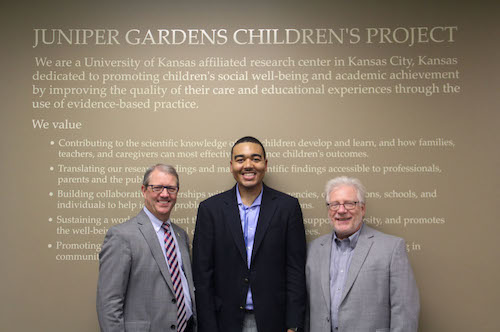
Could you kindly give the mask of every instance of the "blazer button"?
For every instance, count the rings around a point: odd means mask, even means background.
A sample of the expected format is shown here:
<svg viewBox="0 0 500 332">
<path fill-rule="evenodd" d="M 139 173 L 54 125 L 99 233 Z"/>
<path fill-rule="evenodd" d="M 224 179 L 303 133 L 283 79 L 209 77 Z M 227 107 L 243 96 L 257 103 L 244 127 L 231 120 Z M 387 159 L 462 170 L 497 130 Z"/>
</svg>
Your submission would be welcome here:
<svg viewBox="0 0 500 332">
<path fill-rule="evenodd" d="M 172 324 L 170 328 L 173 330 L 177 329 L 176 328 L 176 325 Z"/>
<path fill-rule="evenodd" d="M 242 306 L 240 306 L 240 310 L 244 310 L 244 307 Z"/>
<path fill-rule="evenodd" d="M 176 303 L 176 299 L 174 298 L 170 301 L 175 304 Z"/>
<path fill-rule="evenodd" d="M 244 282 L 247 283 L 249 283 L 249 279 L 248 278 L 244 278 Z"/>
</svg>

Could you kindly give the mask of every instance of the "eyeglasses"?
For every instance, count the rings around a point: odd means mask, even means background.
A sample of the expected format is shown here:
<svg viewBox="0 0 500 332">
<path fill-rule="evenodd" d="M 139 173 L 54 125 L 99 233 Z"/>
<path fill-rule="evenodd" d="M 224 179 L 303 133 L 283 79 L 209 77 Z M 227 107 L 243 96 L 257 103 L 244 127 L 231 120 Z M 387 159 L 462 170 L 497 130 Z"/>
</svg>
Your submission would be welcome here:
<svg viewBox="0 0 500 332">
<path fill-rule="evenodd" d="M 156 185 L 148 185 L 154 193 L 162 193 L 165 188 L 169 194 L 175 194 L 178 192 L 179 188 L 177 187 L 168 186 Z"/>
<path fill-rule="evenodd" d="M 355 209 L 357 204 L 361 202 L 356 201 L 350 202 L 349 200 L 348 202 L 340 203 L 338 202 L 326 203 L 327 208 L 332 211 L 336 211 L 340 209 L 340 206 L 345 206 L 343 207 L 347 210 L 351 210 Z"/>
</svg>

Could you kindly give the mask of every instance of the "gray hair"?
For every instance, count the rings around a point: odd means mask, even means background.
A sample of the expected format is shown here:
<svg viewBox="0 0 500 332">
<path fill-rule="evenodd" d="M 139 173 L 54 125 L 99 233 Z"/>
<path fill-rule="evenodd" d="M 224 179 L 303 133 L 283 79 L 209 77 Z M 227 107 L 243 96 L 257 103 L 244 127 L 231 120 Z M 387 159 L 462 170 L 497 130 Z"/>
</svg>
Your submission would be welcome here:
<svg viewBox="0 0 500 332">
<path fill-rule="evenodd" d="M 144 187 L 149 185 L 150 176 L 153 171 L 157 169 L 162 172 L 172 175 L 176 177 L 177 185 L 178 189 L 180 187 L 179 178 L 175 168 L 173 166 L 165 164 L 160 163 L 149 167 L 146 171 L 144 175 L 143 182 Z"/>
<path fill-rule="evenodd" d="M 359 179 L 345 176 L 341 176 L 332 179 L 328 181 L 325 187 L 325 196 L 327 203 L 329 198 L 329 194 L 336 188 L 342 186 L 350 186 L 355 188 L 357 192 L 357 197 L 358 201 L 364 204 L 365 202 L 366 190 L 362 183 L 361 183 Z"/>
</svg>

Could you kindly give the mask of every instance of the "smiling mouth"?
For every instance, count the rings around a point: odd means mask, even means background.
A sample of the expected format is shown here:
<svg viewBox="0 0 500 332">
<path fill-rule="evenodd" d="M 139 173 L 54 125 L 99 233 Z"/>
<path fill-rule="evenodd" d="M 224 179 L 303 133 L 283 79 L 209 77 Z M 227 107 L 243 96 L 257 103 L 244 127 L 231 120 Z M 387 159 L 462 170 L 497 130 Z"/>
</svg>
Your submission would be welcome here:
<svg viewBox="0 0 500 332">
<path fill-rule="evenodd" d="M 254 172 L 250 172 L 252 173 L 243 173 L 242 175 L 245 180 L 252 180 L 256 177 L 256 173 Z"/>
<path fill-rule="evenodd" d="M 347 222 L 351 220 L 353 218 L 351 217 L 345 217 L 341 218 L 335 218 L 336 221 L 341 222 Z"/>
</svg>

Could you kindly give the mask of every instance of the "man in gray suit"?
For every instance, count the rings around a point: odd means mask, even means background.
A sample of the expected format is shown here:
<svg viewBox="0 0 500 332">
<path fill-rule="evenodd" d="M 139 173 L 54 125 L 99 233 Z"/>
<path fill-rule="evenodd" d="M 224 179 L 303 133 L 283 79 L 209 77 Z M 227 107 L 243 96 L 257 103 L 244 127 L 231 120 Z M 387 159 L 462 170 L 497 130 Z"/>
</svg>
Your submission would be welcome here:
<svg viewBox="0 0 500 332">
<path fill-rule="evenodd" d="M 308 308 L 307 327 L 309 332 L 356 332 L 373 331 L 414 332 L 418 330 L 419 298 L 417 286 L 406 253 L 406 246 L 403 239 L 388 235 L 375 230 L 362 223 L 365 212 L 365 189 L 358 179 L 344 177 L 339 177 L 328 181 L 325 191 L 329 217 L 333 228 L 333 232 L 318 238 L 312 242 L 308 251 L 306 267 L 306 281 L 308 293 Z"/>
<path fill-rule="evenodd" d="M 100 327 L 103 332 L 146 331 L 154 332 L 167 331 L 187 332 L 196 331 L 196 317 L 188 239 L 186 232 L 176 225 L 170 222 L 170 214 L 175 205 L 179 188 L 179 179 L 176 171 L 171 165 L 158 164 L 146 169 L 141 190 L 145 200 L 144 207 L 135 217 L 122 224 L 110 228 L 105 238 L 100 255 L 99 277 L 97 291 L 97 310 Z"/>
</svg>

